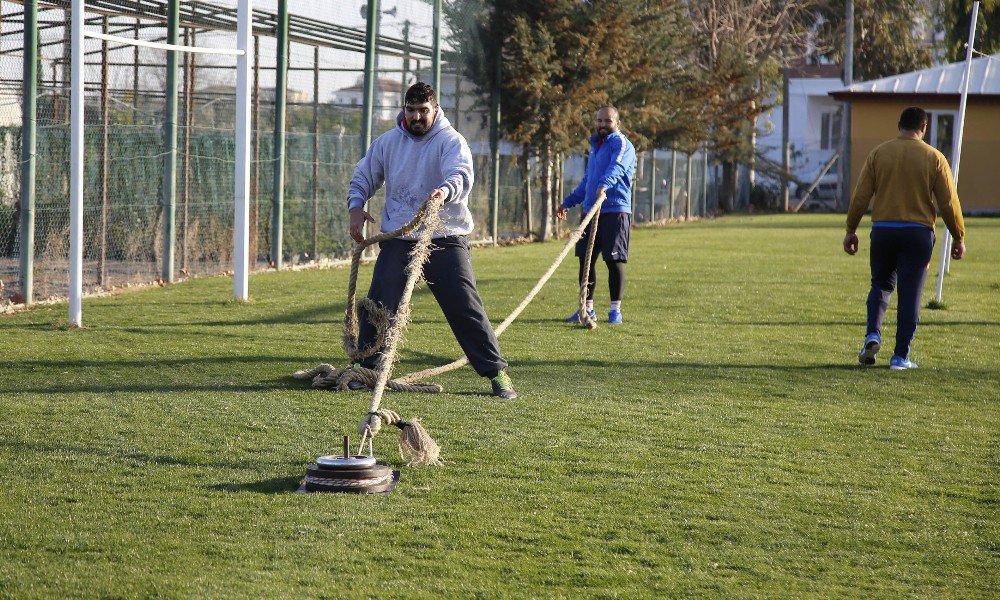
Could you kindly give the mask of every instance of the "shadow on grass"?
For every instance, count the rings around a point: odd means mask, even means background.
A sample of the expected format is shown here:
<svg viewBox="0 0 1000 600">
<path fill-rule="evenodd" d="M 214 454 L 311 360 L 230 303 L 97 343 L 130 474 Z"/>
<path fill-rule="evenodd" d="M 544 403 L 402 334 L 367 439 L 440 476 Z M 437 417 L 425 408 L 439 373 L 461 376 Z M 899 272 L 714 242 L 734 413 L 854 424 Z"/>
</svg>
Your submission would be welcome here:
<svg viewBox="0 0 1000 600">
<path fill-rule="evenodd" d="M 302 481 L 302 475 L 297 476 L 279 477 L 254 482 L 212 485 L 207 488 L 219 492 L 248 492 L 271 495 L 278 494 L 291 494 L 296 492 Z"/>
<path fill-rule="evenodd" d="M 867 372 L 878 372 L 884 369 L 863 367 L 846 357 L 843 362 L 811 364 L 724 363 L 673 361 L 633 361 L 590 359 L 527 359 L 514 361 L 511 366 L 514 371 L 528 369 L 555 369 L 562 371 L 569 369 L 618 370 L 625 365 L 630 370 L 656 370 L 664 373 L 688 371 L 710 371 L 722 378 L 728 377 L 727 373 L 742 373 L 753 371 L 768 373 Z M 251 381 L 218 383 L 145 383 L 141 384 L 89 383 L 62 386 L 54 385 L 33 386 L 29 384 L 21 386 L 9 384 L 0 388 L 0 394 L 149 393 L 222 392 L 252 392 L 313 391 L 309 381 L 292 378 L 290 370 L 287 376 Z M 164 366 L 164 363 L 140 362 L 133 364 L 110 361 L 78 361 L 54 363 L 34 361 L 31 366 L 58 369 L 77 367 L 92 367 L 119 370 L 123 367 Z M 402 365 L 393 372 L 396 377 L 432 366 L 439 366 L 451 361 L 452 357 L 445 358 L 425 353 L 413 352 L 428 360 L 413 364 Z M 996 376 L 992 369 L 956 369 L 971 376 Z M 482 392 L 475 390 L 449 393 L 458 395 L 490 397 L 485 387 Z M 263 362 L 267 357 L 221 359 L 219 363 L 248 361 Z M 463 366 L 464 375 L 478 386 L 480 378 L 467 366 Z M 298 368 L 309 368 L 323 361 L 303 360 L 295 361 Z M 188 362 L 203 362 L 198 359 L 167 364 L 166 366 Z M 243 373 L 232 373 L 234 380 L 243 377 Z M 952 371 L 956 370 L 953 365 L 939 365 Z M 150 372 L 144 377 L 148 381 Z M 285 357 L 282 361 L 292 361 Z"/>
<path fill-rule="evenodd" d="M 60 457 L 86 455 L 108 460 L 111 467 L 116 462 L 125 466 L 144 465 L 158 465 L 169 467 L 216 468 L 220 469 L 260 471 L 260 464 L 247 462 L 241 463 L 230 459 L 217 461 L 192 460 L 169 455 L 157 455 L 138 452 L 117 451 L 78 444 L 48 444 L 3 438 L 0 442 L 0 447 L 6 447 L 25 455 L 30 453 L 51 454 Z"/>
<path fill-rule="evenodd" d="M 810 327 L 843 326 L 864 328 L 864 321 L 858 321 L 738 321 L 710 320 L 704 321 L 688 320 L 687 323 L 692 324 L 722 326 L 782 327 L 798 327 L 805 326 Z M 962 326 L 1000 326 L 1000 321 L 944 321 L 930 322 L 921 320 L 919 327 Z"/>
<path fill-rule="evenodd" d="M 21 368 L 30 367 L 45 369 L 60 370 L 87 368 L 107 369 L 130 368 L 170 368 L 183 366 L 196 365 L 259 363 L 297 363 L 310 360 L 299 356 L 276 356 L 272 355 L 262 356 L 242 355 L 234 356 L 160 359 L 154 358 L 141 360 L 105 359 L 77 359 L 27 360 L 9 364 L 13 367 Z"/>
</svg>

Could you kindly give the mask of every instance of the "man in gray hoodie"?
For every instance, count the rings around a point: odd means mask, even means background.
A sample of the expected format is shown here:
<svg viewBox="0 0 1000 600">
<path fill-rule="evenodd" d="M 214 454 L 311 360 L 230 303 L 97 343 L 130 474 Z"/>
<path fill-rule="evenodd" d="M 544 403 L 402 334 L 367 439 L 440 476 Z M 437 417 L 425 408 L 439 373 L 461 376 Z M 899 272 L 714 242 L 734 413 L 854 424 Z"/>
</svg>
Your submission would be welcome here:
<svg viewBox="0 0 1000 600">
<path fill-rule="evenodd" d="M 392 231 L 409 222 L 430 197 L 443 198 L 445 203 L 439 212 L 444 230 L 435 233 L 428 262 L 424 265 L 424 278 L 442 310 L 459 344 L 477 373 L 491 380 L 492 394 L 507 399 L 517 398 L 506 369 L 507 363 L 501 355 L 497 339 L 483 306 L 472 270 L 468 235 L 474 228 L 468 201 L 474 178 L 472 156 L 466 140 L 452 126 L 439 107 L 433 87 L 418 81 L 406 91 L 404 109 L 397 117 L 397 126 L 376 139 L 356 167 L 348 193 L 351 237 L 360 243 L 364 224 L 376 221 L 365 209 L 366 203 L 382 186 L 386 185 L 386 202 L 381 217 L 381 232 Z M 415 232 L 409 235 L 381 242 L 368 297 L 392 311 L 397 310 L 402 297 L 405 280 L 404 271 L 417 236 Z M 376 330 L 368 321 L 366 310 L 359 313 L 359 347 L 367 347 L 375 342 Z M 372 369 L 377 365 L 377 354 L 361 365 Z"/>
</svg>

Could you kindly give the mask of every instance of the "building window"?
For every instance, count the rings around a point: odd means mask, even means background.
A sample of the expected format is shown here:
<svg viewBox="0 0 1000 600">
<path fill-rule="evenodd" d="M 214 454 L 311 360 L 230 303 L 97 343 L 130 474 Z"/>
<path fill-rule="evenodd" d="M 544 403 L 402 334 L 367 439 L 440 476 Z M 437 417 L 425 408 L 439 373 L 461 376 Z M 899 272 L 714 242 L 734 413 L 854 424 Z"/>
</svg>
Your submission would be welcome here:
<svg viewBox="0 0 1000 600">
<path fill-rule="evenodd" d="M 839 149 L 841 143 L 842 123 L 842 114 L 840 110 L 830 111 L 821 113 L 821 119 L 820 146 L 822 150 L 834 150 Z"/>
<path fill-rule="evenodd" d="M 949 163 L 954 163 L 954 140 L 956 131 L 957 111 L 934 111 L 927 111 L 929 121 L 925 141 L 939 150 L 948 159 Z"/>
</svg>

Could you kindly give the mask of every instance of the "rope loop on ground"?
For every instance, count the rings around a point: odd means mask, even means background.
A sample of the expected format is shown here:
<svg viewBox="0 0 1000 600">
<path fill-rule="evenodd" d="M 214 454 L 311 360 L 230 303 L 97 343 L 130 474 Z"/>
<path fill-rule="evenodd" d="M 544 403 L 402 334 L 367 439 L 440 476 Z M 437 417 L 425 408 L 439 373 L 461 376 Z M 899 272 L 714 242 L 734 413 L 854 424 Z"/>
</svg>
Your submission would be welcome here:
<svg viewBox="0 0 1000 600">
<path fill-rule="evenodd" d="M 378 376 L 375 370 L 362 367 L 337 367 L 324 363 L 310 369 L 298 371 L 292 375 L 297 379 L 312 379 L 312 388 L 344 391 L 373 391 Z M 386 383 L 388 388 L 394 391 L 417 393 L 439 393 L 443 391 L 443 387 L 437 384 L 416 384 L 391 380 Z M 353 380 L 364 385 L 354 390 L 348 386 Z"/>
</svg>

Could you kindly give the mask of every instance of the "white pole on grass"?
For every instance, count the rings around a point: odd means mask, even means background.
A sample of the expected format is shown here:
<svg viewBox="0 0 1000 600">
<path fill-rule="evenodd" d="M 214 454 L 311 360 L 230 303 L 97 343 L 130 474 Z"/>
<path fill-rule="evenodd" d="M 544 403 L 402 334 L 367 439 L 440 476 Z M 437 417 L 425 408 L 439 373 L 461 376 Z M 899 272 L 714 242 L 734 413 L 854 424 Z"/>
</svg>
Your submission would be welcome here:
<svg viewBox="0 0 1000 600">
<path fill-rule="evenodd" d="M 250 175 L 249 150 L 251 141 L 250 114 L 250 80 L 248 67 L 251 56 L 252 0 L 240 0 L 238 5 L 237 20 L 237 48 L 243 52 L 237 58 L 237 64 L 235 142 L 235 207 L 234 230 L 234 298 L 244 301 L 248 299 L 249 248 L 249 191 Z"/>
<path fill-rule="evenodd" d="M 71 10 L 71 94 L 70 195 L 69 326 L 82 327 L 83 204 L 83 158 L 84 128 L 84 54 L 83 50 L 84 34 L 84 0 L 73 0 Z"/>
<path fill-rule="evenodd" d="M 964 80 L 961 93 L 957 141 L 955 147 L 952 167 L 954 182 L 956 189 L 958 185 L 965 117 L 966 115 L 968 90 L 970 82 L 975 33 L 980 2 L 976 1 L 973 5 L 971 16 L 970 30 L 967 45 L 967 51 Z M 936 301 L 941 302 L 942 296 L 944 276 L 948 268 L 950 255 L 951 239 L 950 233 L 946 227 L 941 246 L 939 269 L 936 292 Z"/>
</svg>

